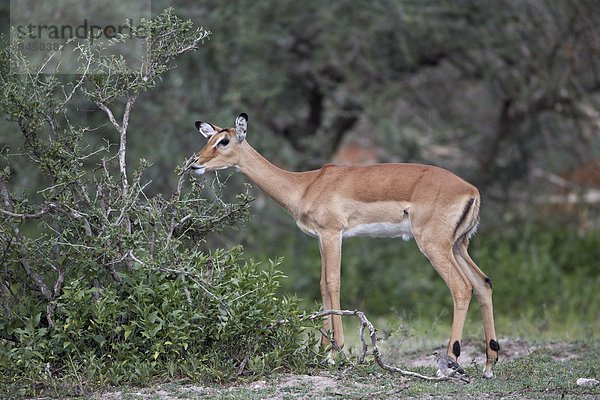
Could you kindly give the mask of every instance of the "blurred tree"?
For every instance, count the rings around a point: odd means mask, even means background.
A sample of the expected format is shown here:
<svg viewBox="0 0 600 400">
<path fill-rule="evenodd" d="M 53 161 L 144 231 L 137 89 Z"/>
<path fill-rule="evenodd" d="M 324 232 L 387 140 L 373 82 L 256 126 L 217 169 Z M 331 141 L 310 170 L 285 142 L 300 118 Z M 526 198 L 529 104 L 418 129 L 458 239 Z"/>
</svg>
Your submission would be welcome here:
<svg viewBox="0 0 600 400">
<path fill-rule="evenodd" d="M 330 160 L 346 135 L 368 135 L 386 151 L 381 161 L 419 161 L 445 165 L 462 173 L 496 198 L 504 197 L 513 184 L 524 180 L 534 166 L 555 171 L 598 155 L 597 112 L 599 34 L 600 5 L 590 0 L 537 2 L 519 1 L 408 1 L 380 0 L 369 2 L 338 1 L 330 3 L 282 1 L 276 2 L 175 2 L 180 13 L 203 20 L 215 33 L 205 52 L 181 70 L 191 69 L 182 81 L 197 81 L 197 89 L 185 95 L 189 107 L 220 123 L 227 123 L 237 111 L 247 110 L 253 120 L 253 141 L 276 161 L 297 169 L 315 168 Z"/>
<path fill-rule="evenodd" d="M 592 0 L 534 2 L 521 0 L 480 2 L 473 0 L 431 1 L 392 0 L 320 2 L 316 1 L 232 2 L 176 0 L 154 0 L 154 11 L 173 3 L 180 15 L 203 22 L 213 33 L 210 43 L 196 56 L 181 58 L 177 70 L 164 79 L 165 94 L 148 93 L 141 112 L 131 120 L 134 155 L 142 155 L 159 165 L 158 171 L 171 168 L 201 144 L 190 123 L 201 117 L 224 125 L 239 111 L 248 111 L 253 124 L 251 140 L 275 162 L 294 169 L 317 168 L 331 158 L 347 136 L 363 135 L 382 149 L 381 161 L 429 162 L 449 167 L 479 185 L 485 193 L 500 200 L 519 192 L 521 184 L 546 183 L 535 170 L 555 172 L 593 160 L 599 154 L 598 69 L 600 4 Z M 170 184 L 157 172 L 152 178 L 159 187 Z M 102 117 L 81 108 L 91 120 Z"/>
</svg>

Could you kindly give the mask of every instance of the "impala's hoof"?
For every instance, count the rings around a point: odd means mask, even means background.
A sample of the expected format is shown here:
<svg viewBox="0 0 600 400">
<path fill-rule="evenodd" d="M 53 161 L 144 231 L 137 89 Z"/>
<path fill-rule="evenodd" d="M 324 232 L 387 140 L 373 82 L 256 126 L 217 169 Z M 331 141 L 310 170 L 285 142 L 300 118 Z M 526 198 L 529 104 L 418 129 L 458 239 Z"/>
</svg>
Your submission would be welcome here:
<svg viewBox="0 0 600 400">
<path fill-rule="evenodd" d="M 493 372 L 491 371 L 484 371 L 483 374 L 483 378 L 488 379 L 492 379 L 493 377 Z"/>
</svg>

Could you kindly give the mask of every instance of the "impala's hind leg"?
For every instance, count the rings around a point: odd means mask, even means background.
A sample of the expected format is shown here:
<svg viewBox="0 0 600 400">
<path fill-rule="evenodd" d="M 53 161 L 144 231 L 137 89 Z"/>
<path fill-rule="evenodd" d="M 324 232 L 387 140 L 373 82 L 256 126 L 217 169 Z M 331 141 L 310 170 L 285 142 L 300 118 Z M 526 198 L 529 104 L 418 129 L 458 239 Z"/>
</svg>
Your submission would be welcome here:
<svg viewBox="0 0 600 400">
<path fill-rule="evenodd" d="M 462 271 L 452 251 L 452 246 L 449 242 L 441 244 L 438 242 L 427 242 L 415 236 L 418 245 L 421 250 L 430 261 L 435 269 L 445 282 L 450 290 L 453 302 L 453 318 L 451 335 L 447 351 L 449 355 L 458 360 L 461 351 L 462 334 L 472 294 L 473 288 L 469 280 Z"/>
<path fill-rule="evenodd" d="M 496 338 L 493 314 L 492 291 L 492 282 L 481 270 L 470 257 L 467 250 L 468 244 L 468 239 L 464 239 L 454 247 L 454 253 L 462 271 L 472 285 L 474 293 L 480 305 L 484 327 L 486 344 L 486 353 L 487 359 L 483 375 L 486 379 L 493 377 L 493 367 L 498 358 L 499 345 Z"/>
</svg>

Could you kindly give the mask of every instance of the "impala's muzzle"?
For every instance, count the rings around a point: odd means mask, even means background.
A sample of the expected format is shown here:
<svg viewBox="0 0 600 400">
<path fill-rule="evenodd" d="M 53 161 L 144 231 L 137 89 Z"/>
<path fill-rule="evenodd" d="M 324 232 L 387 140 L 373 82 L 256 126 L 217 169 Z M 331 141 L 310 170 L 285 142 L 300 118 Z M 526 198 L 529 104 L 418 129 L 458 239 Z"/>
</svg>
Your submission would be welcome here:
<svg viewBox="0 0 600 400">
<path fill-rule="evenodd" d="M 197 157 L 193 157 L 189 159 L 183 172 L 191 171 L 193 173 L 200 175 L 204 174 L 206 171 L 206 166 L 198 164 L 197 161 Z"/>
<path fill-rule="evenodd" d="M 198 175 L 201 175 L 205 173 L 206 172 L 206 168 L 207 167 L 194 164 L 189 168 L 193 171 L 192 172 Z"/>
</svg>

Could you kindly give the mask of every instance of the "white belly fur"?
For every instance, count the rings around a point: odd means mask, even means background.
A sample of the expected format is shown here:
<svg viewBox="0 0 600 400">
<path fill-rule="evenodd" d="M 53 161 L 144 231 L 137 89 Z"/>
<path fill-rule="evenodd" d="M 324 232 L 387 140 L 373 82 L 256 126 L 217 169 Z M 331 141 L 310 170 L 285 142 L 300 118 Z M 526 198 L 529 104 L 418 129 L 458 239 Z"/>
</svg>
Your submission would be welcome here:
<svg viewBox="0 0 600 400">
<path fill-rule="evenodd" d="M 402 237 L 405 241 L 413 238 L 411 224 L 409 219 L 406 219 L 399 223 L 370 223 L 357 225 L 349 229 L 343 231 L 343 237 L 363 236 L 378 237 Z"/>
</svg>

